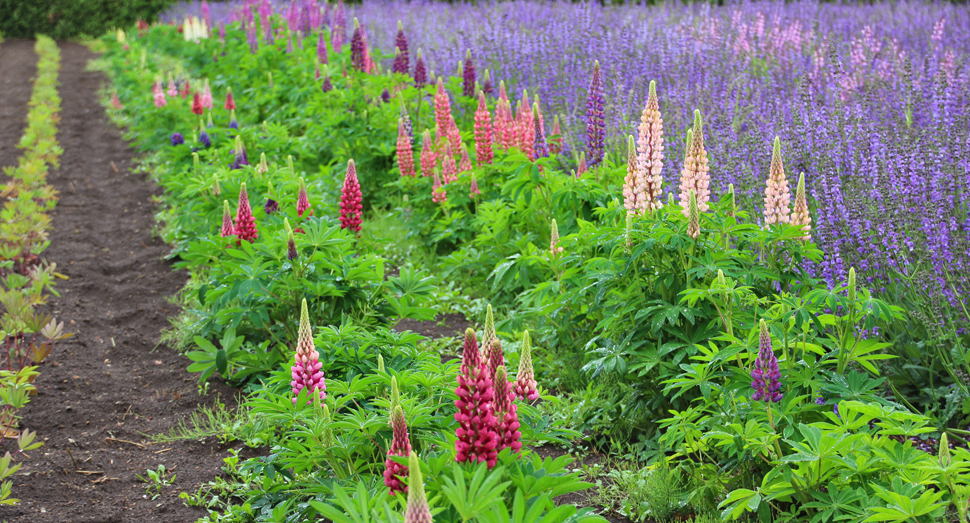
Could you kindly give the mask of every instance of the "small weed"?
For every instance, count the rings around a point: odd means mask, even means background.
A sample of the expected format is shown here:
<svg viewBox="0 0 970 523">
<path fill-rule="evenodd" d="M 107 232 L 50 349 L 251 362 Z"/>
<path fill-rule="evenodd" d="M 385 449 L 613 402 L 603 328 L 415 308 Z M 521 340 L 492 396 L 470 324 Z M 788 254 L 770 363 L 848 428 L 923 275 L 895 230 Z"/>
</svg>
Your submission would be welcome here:
<svg viewBox="0 0 970 523">
<path fill-rule="evenodd" d="M 169 471 L 167 471 L 164 465 L 160 464 L 156 470 L 147 469 L 146 473 L 147 478 L 140 475 L 135 475 L 139 480 L 149 484 L 146 488 L 146 495 L 151 497 L 150 499 L 154 500 L 161 496 L 162 487 L 168 486 L 172 485 L 176 478 L 176 474 L 172 473 L 171 476 L 168 476 Z"/>
</svg>

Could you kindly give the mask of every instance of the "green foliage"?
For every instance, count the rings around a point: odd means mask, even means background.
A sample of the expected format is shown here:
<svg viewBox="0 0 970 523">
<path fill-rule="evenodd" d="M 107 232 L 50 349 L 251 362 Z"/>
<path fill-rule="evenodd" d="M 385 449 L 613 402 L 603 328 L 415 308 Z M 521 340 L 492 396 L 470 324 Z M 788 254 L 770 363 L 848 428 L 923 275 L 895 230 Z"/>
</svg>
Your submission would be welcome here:
<svg viewBox="0 0 970 523">
<path fill-rule="evenodd" d="M 57 39 L 75 38 L 81 35 L 99 35 L 110 29 L 132 25 L 137 19 L 153 20 L 157 15 L 176 2 L 172 0 L 34 0 L 27 2 L 16 0 L 0 0 L 0 10 L 4 15 L 0 20 L 0 31 L 8 38 L 31 38 L 38 34 L 45 34 Z"/>
</svg>

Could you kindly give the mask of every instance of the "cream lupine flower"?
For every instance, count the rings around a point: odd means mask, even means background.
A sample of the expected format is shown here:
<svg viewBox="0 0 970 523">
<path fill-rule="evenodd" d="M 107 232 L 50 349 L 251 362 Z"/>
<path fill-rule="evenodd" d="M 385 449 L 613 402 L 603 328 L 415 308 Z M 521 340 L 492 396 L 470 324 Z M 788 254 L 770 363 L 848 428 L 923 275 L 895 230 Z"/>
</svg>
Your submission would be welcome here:
<svg viewBox="0 0 970 523">
<path fill-rule="evenodd" d="M 804 241 L 811 241 L 811 226 L 812 220 L 809 212 L 805 190 L 805 185 L 804 172 L 799 175 L 793 210 L 791 216 L 791 225 L 800 226 L 805 235 L 800 238 Z"/>
<path fill-rule="evenodd" d="M 770 225 L 790 222 L 790 192 L 783 165 L 780 148 L 780 141 L 777 136 L 774 141 L 769 174 L 766 184 L 764 202 L 764 210 L 765 224 Z"/>
<path fill-rule="evenodd" d="M 663 121 L 656 92 L 656 81 L 650 81 L 649 95 L 641 116 L 638 139 L 638 169 L 635 190 L 637 197 L 637 210 L 640 214 L 661 208 L 664 203 L 659 199 L 662 192 L 663 180 L 661 173 L 663 165 Z"/>
</svg>

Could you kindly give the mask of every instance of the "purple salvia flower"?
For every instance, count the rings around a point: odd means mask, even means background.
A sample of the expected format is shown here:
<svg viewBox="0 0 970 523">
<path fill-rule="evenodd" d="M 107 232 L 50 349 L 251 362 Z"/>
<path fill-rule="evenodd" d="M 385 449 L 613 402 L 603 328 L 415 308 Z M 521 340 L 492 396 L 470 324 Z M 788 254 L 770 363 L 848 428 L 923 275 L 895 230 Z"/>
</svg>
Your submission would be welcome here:
<svg viewBox="0 0 970 523">
<path fill-rule="evenodd" d="M 605 137 L 606 129 L 604 113 L 605 103 L 599 62 L 595 61 L 587 96 L 587 150 L 589 154 L 588 162 L 590 167 L 596 166 L 602 161 L 605 150 Z"/>
<path fill-rule="evenodd" d="M 760 320 L 759 345 L 759 351 L 752 373 L 752 387 L 756 390 L 750 399 L 754 401 L 762 401 L 776 403 L 784 397 L 780 391 L 781 386 L 779 381 L 781 376 L 777 358 L 773 351 L 771 339 L 768 327 L 764 320 Z"/>
</svg>

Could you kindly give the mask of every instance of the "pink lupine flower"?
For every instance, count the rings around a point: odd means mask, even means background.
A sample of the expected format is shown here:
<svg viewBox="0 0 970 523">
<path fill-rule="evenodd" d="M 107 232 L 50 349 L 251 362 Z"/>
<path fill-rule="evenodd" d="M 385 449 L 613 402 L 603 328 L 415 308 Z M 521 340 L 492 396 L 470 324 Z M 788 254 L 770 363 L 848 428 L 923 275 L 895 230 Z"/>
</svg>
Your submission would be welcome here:
<svg viewBox="0 0 970 523">
<path fill-rule="evenodd" d="M 437 160 L 429 130 L 425 130 L 422 136 L 423 141 L 422 146 L 422 150 L 419 158 L 422 175 L 426 177 L 431 176 L 434 170 Z"/>
<path fill-rule="evenodd" d="M 448 184 L 457 181 L 457 168 L 451 144 L 446 142 L 444 152 L 442 156 L 442 166 L 441 170 L 442 174 L 442 180 L 444 184 Z"/>
<path fill-rule="evenodd" d="M 340 209 L 340 216 L 341 228 L 349 229 L 358 233 L 361 231 L 362 217 L 362 197 L 361 188 L 357 176 L 354 160 L 350 159 L 348 163 L 346 174 L 341 194 Z"/>
<path fill-rule="evenodd" d="M 257 239 L 258 233 L 248 198 L 245 182 L 241 184 L 235 221 L 235 229 L 234 234 L 241 240 L 252 242 Z"/>
<path fill-rule="evenodd" d="M 426 497 L 420 465 L 417 455 L 412 451 L 409 458 L 409 466 L 408 497 L 404 519 L 404 523 L 434 523 Z"/>
<path fill-rule="evenodd" d="M 450 100 L 443 84 L 443 80 L 440 76 L 437 81 L 436 92 L 434 96 L 435 121 L 439 129 L 447 129 L 449 120 L 448 119 L 451 113 L 450 104 Z"/>
<path fill-rule="evenodd" d="M 228 201 L 224 199 L 224 209 L 222 225 L 220 233 L 221 238 L 230 237 L 235 235 L 235 226 L 232 217 Z"/>
<path fill-rule="evenodd" d="M 531 354 L 531 343 L 528 331 L 523 332 L 523 341 L 518 371 L 514 388 L 514 393 L 517 397 L 530 402 L 538 399 L 537 383 L 535 379 Z"/>
<path fill-rule="evenodd" d="M 520 103 L 520 109 L 517 118 L 517 125 L 518 131 L 517 136 L 519 149 L 531 160 L 535 160 L 535 153 L 534 149 L 535 143 L 536 128 L 532 110 L 528 102 L 528 95 L 526 91 Z"/>
<path fill-rule="evenodd" d="M 118 92 L 114 92 L 111 100 L 111 104 L 113 108 L 119 110 L 124 108 L 117 93 Z"/>
<path fill-rule="evenodd" d="M 576 173 L 576 177 L 579 178 L 588 171 L 588 167 L 586 159 L 584 152 L 581 152 L 579 161 L 577 167 Z"/>
<path fill-rule="evenodd" d="M 509 140 L 509 136 L 513 135 L 514 131 L 510 128 L 512 124 L 507 103 L 507 101 L 499 98 L 496 103 L 495 116 L 493 132 L 493 141 L 498 148 L 507 151 L 510 145 Z"/>
<path fill-rule="evenodd" d="M 700 236 L 700 231 L 699 208 L 694 190 L 692 189 L 689 194 L 688 209 L 688 227 L 687 234 L 696 240 Z"/>
<path fill-rule="evenodd" d="M 153 87 L 153 91 L 154 103 L 157 109 L 163 107 L 167 105 L 166 95 L 161 85 L 161 81 L 156 81 Z"/>
<path fill-rule="evenodd" d="M 486 462 L 489 468 L 493 468 L 497 460 L 498 435 L 495 430 L 498 424 L 493 414 L 493 392 L 492 382 L 481 359 L 474 331 L 467 328 L 465 336 L 463 359 L 457 379 L 458 385 L 455 392 L 458 397 L 455 403 L 458 410 L 454 416 L 458 423 L 456 447 L 456 461 L 477 463 Z"/>
<path fill-rule="evenodd" d="M 466 145 L 463 142 L 461 145 L 461 151 L 460 160 L 458 168 L 459 173 L 467 172 L 472 170 L 472 166 Z"/>
<path fill-rule="evenodd" d="M 805 187 L 804 173 L 800 173 L 798 182 L 793 210 L 791 216 L 791 224 L 800 227 L 804 234 L 800 239 L 804 241 L 811 241 L 811 224 L 812 220 L 808 209 Z"/>
<path fill-rule="evenodd" d="M 554 121 L 552 131 L 552 135 L 550 138 L 549 148 L 551 154 L 558 154 L 562 152 L 563 148 L 563 138 L 558 117 L 558 115 L 554 116 Z"/>
<path fill-rule="evenodd" d="M 443 188 L 438 169 L 433 169 L 432 203 L 442 203 L 447 201 L 447 194 L 445 189 Z"/>
<path fill-rule="evenodd" d="M 663 165 L 663 121 L 656 92 L 656 81 L 651 81 L 649 89 L 649 95 L 641 116 L 637 146 L 637 173 L 634 188 L 636 196 L 636 211 L 641 214 L 658 209 L 662 206 L 661 196 L 663 181 L 661 173 Z"/>
<path fill-rule="evenodd" d="M 308 391 L 308 399 L 307 404 L 313 403 L 315 395 L 322 402 L 326 397 L 326 388 L 324 374 L 317 350 L 315 349 L 310 326 L 306 301 L 304 298 L 302 304 L 297 346 L 291 371 L 292 378 L 291 383 L 293 395 L 292 402 L 297 403 L 297 397 L 305 387 Z"/>
<path fill-rule="evenodd" d="M 790 192 L 784 169 L 780 148 L 780 139 L 776 137 L 773 144 L 772 156 L 769 173 L 769 177 L 766 182 L 764 202 L 764 216 L 766 225 L 790 223 Z"/>
<path fill-rule="evenodd" d="M 448 118 L 448 126 L 446 130 L 447 137 L 451 145 L 453 150 L 458 150 L 461 148 L 462 142 L 460 131 L 457 125 L 453 115 L 449 113 Z"/>
<path fill-rule="evenodd" d="M 170 75 L 168 84 L 168 88 L 166 94 L 170 97 L 177 97 L 179 94 L 176 84 L 174 80 Z"/>
<path fill-rule="evenodd" d="M 681 174 L 680 189 L 680 205 L 685 216 L 689 214 L 689 195 L 692 190 L 695 194 L 696 202 L 699 212 L 705 212 L 709 211 L 710 189 L 710 178 L 707 154 L 704 146 L 702 117 L 699 110 L 695 110 L 694 117 L 694 126 L 688 134 L 688 148 L 685 158 L 684 167 Z"/>
<path fill-rule="evenodd" d="M 181 90 L 179 94 L 183 99 L 187 99 L 190 93 L 190 81 L 187 77 L 182 85 Z"/>
<path fill-rule="evenodd" d="M 491 164 L 493 159 L 492 146 L 492 127 L 491 116 L 488 110 L 484 93 L 480 91 L 479 94 L 478 106 L 475 114 L 474 123 L 474 130 L 476 158 L 479 165 L 487 164 Z"/>
<path fill-rule="evenodd" d="M 550 249 L 550 253 L 554 258 L 560 254 L 564 252 L 564 248 L 558 245 L 559 241 L 559 234 L 557 222 L 554 218 L 551 224 L 551 234 Z"/>
<path fill-rule="evenodd" d="M 473 173 L 471 178 L 470 191 L 470 198 L 474 199 L 481 194 L 475 174 Z"/>
<path fill-rule="evenodd" d="M 400 464 L 393 460 L 391 456 L 409 456 L 412 450 L 403 409 L 400 405 L 396 378 L 392 376 L 391 381 L 391 394 L 390 421 L 393 431 L 393 435 L 391 445 L 387 453 L 387 458 L 385 462 L 384 483 L 390 489 L 390 493 L 394 495 L 398 492 L 407 492 L 407 488 L 402 481 L 403 476 L 408 473 L 408 467 Z"/>
<path fill-rule="evenodd" d="M 404 125 L 403 119 L 399 117 L 398 124 L 397 155 L 400 173 L 402 177 L 416 177 L 412 148 L 410 138 Z"/>
<path fill-rule="evenodd" d="M 231 87 L 227 88 L 227 92 L 224 107 L 226 110 L 231 111 L 235 109 L 236 107 L 233 96 Z"/>
<path fill-rule="evenodd" d="M 517 406 L 514 402 L 515 396 L 511 389 L 508 379 L 505 366 L 501 365 L 496 369 L 494 383 L 495 398 L 494 403 L 494 415 L 497 422 L 496 432 L 498 437 L 497 451 L 510 447 L 513 453 L 518 452 L 522 446 L 521 440 L 520 425 L 517 415 Z"/>
<path fill-rule="evenodd" d="M 624 179 L 623 190 L 623 204 L 626 209 L 628 214 L 635 214 L 637 207 L 637 200 L 638 196 L 636 190 L 637 175 L 639 171 L 637 153 L 633 137 L 632 135 L 628 137 L 628 153 L 627 174 Z"/>
<path fill-rule="evenodd" d="M 299 189 L 297 205 L 296 206 L 298 217 L 303 217 L 304 212 L 309 211 L 308 216 L 312 216 L 313 212 L 309 201 L 304 179 L 300 176 L 299 181 Z"/>
<path fill-rule="evenodd" d="M 203 90 L 201 96 L 201 101 L 203 108 L 207 109 L 211 109 L 213 106 L 213 99 L 208 78 L 204 82 Z"/>
</svg>

